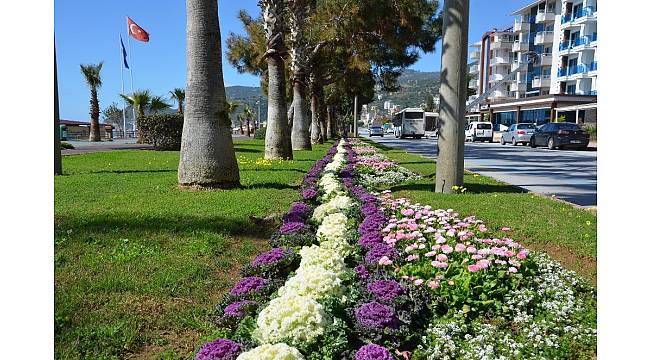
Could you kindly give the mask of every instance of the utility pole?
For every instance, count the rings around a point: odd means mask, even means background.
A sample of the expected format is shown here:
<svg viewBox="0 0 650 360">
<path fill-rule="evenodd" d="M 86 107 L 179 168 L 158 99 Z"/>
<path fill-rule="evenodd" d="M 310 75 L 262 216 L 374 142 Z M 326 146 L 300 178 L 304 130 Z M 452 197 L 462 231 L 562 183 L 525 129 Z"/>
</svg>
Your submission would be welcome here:
<svg viewBox="0 0 650 360">
<path fill-rule="evenodd" d="M 466 87 L 469 13 L 469 0 L 445 0 L 443 11 L 443 26 L 440 97 L 440 119 L 441 125 L 439 133 L 435 191 L 439 193 L 453 193 L 452 186 L 459 186 L 463 185 L 464 161 L 464 129 L 466 105 Z"/>
<path fill-rule="evenodd" d="M 354 100 L 354 111 L 353 130 L 353 137 L 358 137 L 357 120 L 357 105 L 358 97 L 359 96 L 355 95 Z"/>
<path fill-rule="evenodd" d="M 59 112 L 58 89 L 57 73 L 56 56 L 56 51 L 54 48 L 54 175 L 61 175 L 62 173 L 61 151 L 60 136 L 60 125 Z"/>
</svg>

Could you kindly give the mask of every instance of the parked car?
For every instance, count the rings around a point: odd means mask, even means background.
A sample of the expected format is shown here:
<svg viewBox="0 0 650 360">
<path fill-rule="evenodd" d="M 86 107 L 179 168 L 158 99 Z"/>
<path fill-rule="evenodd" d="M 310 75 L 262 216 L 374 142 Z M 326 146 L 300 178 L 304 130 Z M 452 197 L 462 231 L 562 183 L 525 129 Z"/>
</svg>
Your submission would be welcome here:
<svg viewBox="0 0 650 360">
<path fill-rule="evenodd" d="M 383 137 L 384 135 L 384 131 L 382 127 L 378 125 L 373 125 L 369 126 L 369 137 L 375 136 L 379 136 Z"/>
<path fill-rule="evenodd" d="M 511 143 L 514 147 L 519 143 L 528 144 L 532 135 L 536 130 L 535 124 L 531 123 L 520 123 L 518 124 L 513 124 L 503 133 L 500 141 L 501 145 L 505 145 L 507 143 Z"/>
<path fill-rule="evenodd" d="M 538 146 L 545 146 L 549 149 L 575 148 L 583 150 L 586 150 L 588 146 L 590 138 L 589 134 L 574 123 L 561 122 L 557 123 L 548 123 L 543 126 L 531 136 L 530 145 L 533 149 Z"/>
<path fill-rule="evenodd" d="M 465 141 L 473 141 L 471 142 L 480 141 L 484 141 L 493 142 L 493 127 L 491 122 L 472 122 L 467 124 L 465 130 Z"/>
</svg>

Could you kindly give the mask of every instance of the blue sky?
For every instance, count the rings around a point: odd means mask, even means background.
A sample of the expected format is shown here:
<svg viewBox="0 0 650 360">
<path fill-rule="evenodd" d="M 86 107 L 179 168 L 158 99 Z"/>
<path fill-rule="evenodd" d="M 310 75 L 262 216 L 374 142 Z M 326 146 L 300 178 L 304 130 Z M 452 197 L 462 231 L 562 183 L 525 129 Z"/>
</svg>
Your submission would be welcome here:
<svg viewBox="0 0 650 360">
<path fill-rule="evenodd" d="M 131 38 L 134 89 L 149 89 L 153 94 L 168 96 L 168 91 L 176 87 L 185 87 L 185 1 L 174 0 L 144 1 L 122 0 L 100 1 L 76 0 L 57 0 L 54 7 L 59 85 L 60 114 L 62 119 L 89 120 L 89 91 L 84 82 L 78 64 L 104 62 L 102 73 L 103 86 L 99 91 L 100 107 L 108 106 L 112 101 L 119 102 L 120 84 L 120 65 L 119 34 L 123 36 L 128 52 L 126 25 L 126 15 L 130 17 L 150 34 L 150 43 L 143 43 Z M 483 33 L 495 27 L 499 28 L 511 25 L 514 19 L 507 14 L 527 4 L 532 0 L 472 0 L 470 7 L 470 43 L 478 40 Z M 219 11 L 222 41 L 226 39 L 230 32 L 243 33 L 243 29 L 237 17 L 238 10 L 243 8 L 253 15 L 259 14 L 256 0 L 219 1 Z M 224 60 L 224 79 L 226 86 L 236 85 L 259 86 L 259 78 L 239 73 Z M 438 71 L 440 66 L 440 53 L 426 54 L 411 68 L 422 71 Z M 124 71 L 125 93 L 130 91 L 129 73 Z"/>
</svg>

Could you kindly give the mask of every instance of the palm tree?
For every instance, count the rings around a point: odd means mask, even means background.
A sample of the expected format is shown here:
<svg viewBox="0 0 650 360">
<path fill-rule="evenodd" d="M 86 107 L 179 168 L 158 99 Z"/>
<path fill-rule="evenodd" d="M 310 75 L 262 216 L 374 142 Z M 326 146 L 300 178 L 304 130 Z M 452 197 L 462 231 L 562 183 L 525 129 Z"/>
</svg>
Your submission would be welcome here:
<svg viewBox="0 0 650 360">
<path fill-rule="evenodd" d="M 285 66 L 283 57 L 287 54 L 283 36 L 285 26 L 283 17 L 284 11 L 284 0 L 260 0 L 259 4 L 262 9 L 264 24 L 265 35 L 267 42 L 266 60 L 268 69 L 268 108 L 267 125 L 265 139 L 265 159 L 293 159 L 290 134 L 288 126 L 287 108 L 285 97 L 286 92 L 285 75 Z"/>
<path fill-rule="evenodd" d="M 99 127 L 99 112 L 100 114 L 99 103 L 97 93 L 98 88 L 101 87 L 102 83 L 100 73 L 103 65 L 103 61 L 97 64 L 80 65 L 81 71 L 87 84 L 90 88 L 91 92 L 90 109 L 91 123 L 90 128 L 89 141 L 101 141 L 101 137 Z"/>
<path fill-rule="evenodd" d="M 186 56 L 187 62 L 186 91 L 187 95 L 178 174 L 179 185 L 203 188 L 227 188 L 238 187 L 240 177 L 231 134 L 231 123 L 224 107 L 226 100 L 222 68 L 221 36 L 220 32 L 217 0 L 186 0 L 187 25 L 186 30 L 187 48 Z"/>
<path fill-rule="evenodd" d="M 307 47 L 306 30 L 306 23 L 308 12 L 312 11 L 307 0 L 292 0 L 288 2 L 288 19 L 290 31 L 291 59 L 291 64 L 292 76 L 291 83 L 293 91 L 293 122 L 291 128 L 291 142 L 293 150 L 311 150 L 309 108 L 309 104 L 307 99 L 308 93 L 307 87 L 309 67 L 309 56 Z"/>
<path fill-rule="evenodd" d="M 250 122 L 254 115 L 252 110 L 247 104 L 242 113 L 243 117 L 246 121 L 246 133 L 248 137 L 250 137 L 251 131 L 250 126 Z"/>
<path fill-rule="evenodd" d="M 166 110 L 172 106 L 166 102 L 166 99 L 161 96 L 153 96 L 150 101 L 149 108 L 149 110 L 153 113 L 157 113 L 162 110 Z"/>
<path fill-rule="evenodd" d="M 120 94 L 123 99 L 133 107 L 134 107 L 137 112 L 136 127 L 138 130 L 140 127 L 140 118 L 145 117 L 145 110 L 150 104 L 152 98 L 148 90 L 139 90 L 134 92 L 130 95 Z M 138 143 L 142 143 L 141 132 L 138 131 L 137 140 Z"/>
<path fill-rule="evenodd" d="M 239 126 L 239 131 L 240 135 L 242 135 L 244 134 L 243 125 L 244 120 L 245 122 L 245 117 L 244 113 L 240 113 L 237 117 Z"/>
<path fill-rule="evenodd" d="M 170 91 L 171 98 L 172 100 L 177 102 L 178 106 L 178 111 L 182 116 L 183 112 L 183 108 L 185 97 L 185 90 L 181 88 L 175 88 L 174 90 Z"/>
</svg>

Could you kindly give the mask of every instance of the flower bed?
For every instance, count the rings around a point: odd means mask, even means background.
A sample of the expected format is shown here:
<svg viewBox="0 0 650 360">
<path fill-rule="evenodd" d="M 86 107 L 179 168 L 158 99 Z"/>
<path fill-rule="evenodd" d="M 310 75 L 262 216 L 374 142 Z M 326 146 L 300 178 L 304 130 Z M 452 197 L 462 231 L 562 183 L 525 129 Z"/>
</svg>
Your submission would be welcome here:
<svg viewBox="0 0 650 360">
<path fill-rule="evenodd" d="M 214 317 L 222 338 L 203 344 L 196 359 L 379 359 L 570 358 L 595 350 L 595 298 L 593 289 L 545 255 L 531 252 L 509 237 L 495 236 L 483 222 L 473 217 L 461 217 L 456 212 L 411 203 L 406 199 L 393 199 L 390 192 L 372 193 L 375 186 L 416 179 L 417 175 L 408 171 L 364 143 L 341 140 L 305 176 L 301 191 L 303 201 L 294 204 L 283 218 L 283 224 L 271 240 L 273 249 L 258 256 L 241 271 L 244 277 L 222 300 Z"/>
</svg>

